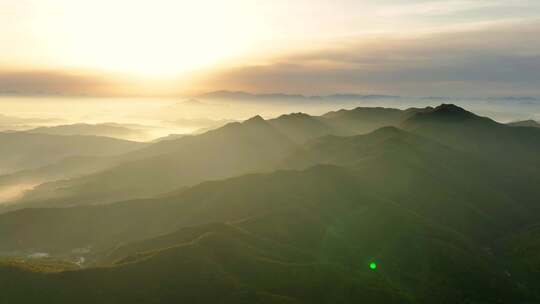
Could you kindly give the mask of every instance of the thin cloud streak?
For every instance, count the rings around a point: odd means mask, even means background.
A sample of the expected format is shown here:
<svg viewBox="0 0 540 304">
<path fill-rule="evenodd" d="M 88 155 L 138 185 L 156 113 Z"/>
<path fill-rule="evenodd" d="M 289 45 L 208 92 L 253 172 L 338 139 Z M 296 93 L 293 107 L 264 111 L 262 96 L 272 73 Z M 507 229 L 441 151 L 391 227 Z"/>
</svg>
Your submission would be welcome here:
<svg viewBox="0 0 540 304">
<path fill-rule="evenodd" d="M 540 20 L 526 23 L 506 23 L 475 30 L 465 30 L 406 37 L 380 36 L 376 38 L 357 37 L 333 42 L 310 51 L 290 53 L 273 58 L 261 58 L 262 64 L 247 64 L 211 70 L 197 71 L 188 77 L 164 79 L 136 79 L 125 76 L 93 72 L 45 71 L 34 71 L 0 70 L 0 93 L 27 95 L 46 95 L 137 96 L 178 95 L 224 89 L 257 92 L 274 92 L 311 94 L 328 94 L 341 92 L 419 96 L 486 96 L 519 95 L 540 96 L 540 39 Z"/>
<path fill-rule="evenodd" d="M 114 83 L 110 80 L 103 76 L 61 71 L 15 71 L 11 70 L 5 71 L 0 71 L 0 93 L 5 94 L 38 95 L 54 95 L 58 94 L 63 95 L 105 95 L 114 93 Z"/>
<path fill-rule="evenodd" d="M 213 75 L 208 81 L 232 89 L 267 92 L 312 93 L 328 93 L 344 91 L 357 92 L 428 95 L 436 94 L 447 95 L 459 94 L 469 96 L 484 96 L 518 94 L 540 95 L 540 42 L 537 38 L 540 34 L 540 20 L 527 24 L 507 24 L 480 30 L 435 34 L 413 39 L 393 39 L 389 38 L 373 39 L 356 43 L 348 41 L 339 46 L 316 51 L 290 55 L 275 59 L 270 64 L 236 67 Z"/>
</svg>

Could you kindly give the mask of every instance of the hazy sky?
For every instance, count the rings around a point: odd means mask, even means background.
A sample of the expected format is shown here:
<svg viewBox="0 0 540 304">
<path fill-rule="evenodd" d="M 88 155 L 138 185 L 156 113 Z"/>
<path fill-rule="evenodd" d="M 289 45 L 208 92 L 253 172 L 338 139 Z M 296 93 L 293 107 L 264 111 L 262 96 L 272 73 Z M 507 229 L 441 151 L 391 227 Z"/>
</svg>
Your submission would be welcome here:
<svg viewBox="0 0 540 304">
<path fill-rule="evenodd" d="M 21 94 L 48 93 L 102 95 L 119 94 L 178 94 L 220 89 L 316 94 L 343 92 L 384 93 L 415 95 L 540 95 L 540 0 L 240 0 L 0 0 L 0 92 L 17 92 Z"/>
</svg>

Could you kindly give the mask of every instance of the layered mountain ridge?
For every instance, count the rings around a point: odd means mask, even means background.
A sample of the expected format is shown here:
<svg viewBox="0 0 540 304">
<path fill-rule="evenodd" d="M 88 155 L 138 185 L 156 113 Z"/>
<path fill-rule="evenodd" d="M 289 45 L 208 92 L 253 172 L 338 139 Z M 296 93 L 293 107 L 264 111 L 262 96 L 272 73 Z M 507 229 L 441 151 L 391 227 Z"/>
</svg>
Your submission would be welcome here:
<svg viewBox="0 0 540 304">
<path fill-rule="evenodd" d="M 319 117 L 296 113 L 268 120 L 257 116 L 242 123 L 233 123 L 204 134 L 160 143 L 129 153 L 130 161 L 98 173 L 46 186 L 55 194 L 24 209 L 0 214 L 0 253 L 6 256 L 28 256 L 37 252 L 50 254 L 49 260 L 40 262 L 49 271 L 39 270 L 39 260 L 0 263 L 0 284 L 7 287 L 0 300 L 32 303 L 40 298 L 60 303 L 89 303 L 102 302 L 131 303 L 182 302 L 203 303 L 531 303 L 539 301 L 540 265 L 534 254 L 539 240 L 540 211 L 537 167 L 540 130 L 511 127 L 476 115 L 451 104 L 433 108 L 401 110 L 385 109 L 359 109 L 333 112 Z M 55 262 L 85 258 L 79 268 Z M 117 192 L 124 186 L 129 195 Z M 105 198 L 113 202 L 95 204 Z"/>
</svg>

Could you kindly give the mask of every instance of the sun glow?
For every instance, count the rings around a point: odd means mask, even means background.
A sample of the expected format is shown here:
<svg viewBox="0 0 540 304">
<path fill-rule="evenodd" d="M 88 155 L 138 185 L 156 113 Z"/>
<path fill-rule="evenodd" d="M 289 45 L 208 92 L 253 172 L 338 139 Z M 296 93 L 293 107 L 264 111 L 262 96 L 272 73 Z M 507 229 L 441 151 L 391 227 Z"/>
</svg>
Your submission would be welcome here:
<svg viewBox="0 0 540 304">
<path fill-rule="evenodd" d="M 257 34 L 259 22 L 254 17 L 253 11 L 257 8 L 249 1 L 240 0 L 228 1 L 201 0 L 197 1 L 173 0 L 142 1 L 124 0 L 104 0 L 82 1 L 60 0 L 39 1 L 33 0 L 31 11 L 26 11 L 27 26 L 40 46 L 32 48 L 39 56 L 25 56 L 43 65 L 56 64 L 63 67 L 96 69 L 140 75 L 162 75 L 177 74 L 214 65 L 242 54 L 253 44 Z"/>
</svg>

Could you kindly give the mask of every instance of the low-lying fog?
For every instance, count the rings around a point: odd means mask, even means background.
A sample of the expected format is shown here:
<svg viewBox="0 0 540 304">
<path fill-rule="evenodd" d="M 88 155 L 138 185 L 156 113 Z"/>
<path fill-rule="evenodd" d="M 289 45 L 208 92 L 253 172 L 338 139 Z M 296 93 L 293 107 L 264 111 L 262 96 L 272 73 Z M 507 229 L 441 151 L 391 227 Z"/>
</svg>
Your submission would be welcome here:
<svg viewBox="0 0 540 304">
<path fill-rule="evenodd" d="M 521 120 L 540 120 L 540 99 L 530 98 L 464 99 L 438 98 L 410 98 L 385 96 L 337 95 L 325 97 L 308 97 L 288 95 L 254 95 L 236 92 L 217 92 L 194 98 L 103 98 L 73 97 L 0 97 L 0 133 L 21 131 L 59 135 L 94 135 L 114 137 L 128 140 L 148 142 L 178 138 L 183 135 L 200 133 L 223 125 L 232 121 L 244 120 L 255 115 L 271 118 L 287 113 L 300 112 L 317 115 L 340 109 L 352 109 L 356 107 L 388 107 L 404 109 L 411 107 L 437 106 L 442 103 L 454 103 L 478 114 L 492 118 L 503 123 Z M 0 204 L 5 206 L 16 201 L 28 191 L 53 177 L 33 174 L 31 180 L 24 172 L 17 174 L 9 173 L 13 175 L 0 174 Z M 56 172 L 55 179 L 60 179 L 64 176 Z"/>
<path fill-rule="evenodd" d="M 40 128 L 37 132 L 64 134 L 70 133 L 87 135 L 100 131 L 106 135 L 132 140 L 149 141 L 172 134 L 190 134 L 217 127 L 234 120 L 242 120 L 257 115 L 269 118 L 292 112 L 302 112 L 315 115 L 342 108 L 349 109 L 360 106 L 378 106 L 399 108 L 435 106 L 441 103 L 453 103 L 484 116 L 488 116 L 500 122 L 506 122 L 529 119 L 540 120 L 540 100 L 524 98 L 472 99 L 383 97 L 379 96 L 349 98 L 344 96 L 321 98 L 305 98 L 297 96 L 265 96 L 241 96 L 240 100 L 229 96 L 222 98 L 218 97 L 176 98 L 97 98 L 75 97 L 0 97 L 0 131 L 33 129 L 39 127 L 79 124 L 97 124 L 103 129 L 90 131 L 83 126 L 60 129 Z"/>
</svg>

